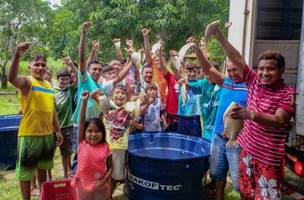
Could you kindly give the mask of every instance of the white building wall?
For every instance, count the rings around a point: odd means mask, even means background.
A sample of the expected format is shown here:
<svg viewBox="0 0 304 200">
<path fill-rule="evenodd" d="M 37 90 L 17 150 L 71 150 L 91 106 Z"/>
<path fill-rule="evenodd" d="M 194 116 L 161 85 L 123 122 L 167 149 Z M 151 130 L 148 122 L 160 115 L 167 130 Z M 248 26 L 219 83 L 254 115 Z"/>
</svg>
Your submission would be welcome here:
<svg viewBox="0 0 304 200">
<path fill-rule="evenodd" d="M 255 30 L 256 0 L 234 0 L 230 0 L 229 22 L 232 22 L 232 26 L 229 29 L 228 35 L 228 39 L 232 44 L 244 57 L 246 62 L 251 66 L 252 64 L 252 50 L 254 46 Z M 244 16 L 246 12 L 248 9 L 247 19 L 245 20 Z M 246 31 L 243 27 L 246 22 Z M 246 1 L 247 1 L 247 10 L 246 7 Z M 244 52 L 242 51 L 244 47 Z"/>
</svg>

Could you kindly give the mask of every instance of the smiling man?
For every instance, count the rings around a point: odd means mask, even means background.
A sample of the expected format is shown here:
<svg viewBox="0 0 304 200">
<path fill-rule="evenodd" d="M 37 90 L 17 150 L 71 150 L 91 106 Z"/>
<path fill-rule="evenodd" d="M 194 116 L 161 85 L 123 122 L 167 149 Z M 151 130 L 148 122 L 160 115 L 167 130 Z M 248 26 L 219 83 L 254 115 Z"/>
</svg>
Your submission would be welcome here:
<svg viewBox="0 0 304 200">
<path fill-rule="evenodd" d="M 294 113 L 294 100 L 295 88 L 287 85 L 282 78 L 285 67 L 285 62 L 284 58 L 279 52 L 271 51 L 266 51 L 261 53 L 258 58 L 258 70 L 256 72 L 249 68 L 244 59 L 240 54 L 229 42 L 224 36 L 217 25 L 214 24 L 207 28 L 210 34 L 216 38 L 220 43 L 226 54 L 235 66 L 239 72 L 248 89 L 247 107 L 239 106 L 229 115 L 236 119 L 244 119 L 244 127 L 237 140 L 242 148 L 240 158 L 240 173 L 239 180 L 242 199 L 280 199 L 282 184 L 283 184 L 282 171 L 282 164 L 285 157 L 285 144 L 287 135 L 290 128 L 290 120 Z"/>
</svg>

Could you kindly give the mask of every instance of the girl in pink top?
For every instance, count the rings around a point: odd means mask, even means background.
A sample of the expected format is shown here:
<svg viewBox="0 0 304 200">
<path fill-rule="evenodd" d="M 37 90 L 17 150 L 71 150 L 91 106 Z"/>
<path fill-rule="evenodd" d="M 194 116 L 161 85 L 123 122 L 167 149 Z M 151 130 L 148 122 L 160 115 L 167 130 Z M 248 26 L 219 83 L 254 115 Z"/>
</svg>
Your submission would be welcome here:
<svg viewBox="0 0 304 200">
<path fill-rule="evenodd" d="M 99 118 L 93 118 L 85 121 L 86 109 L 87 102 L 89 97 L 89 91 L 84 91 L 81 96 L 82 100 L 82 103 L 80 112 L 78 138 L 78 164 L 75 176 L 73 178 L 72 182 L 72 186 L 75 187 L 77 194 L 77 200 L 106 200 L 110 199 L 109 192 L 109 182 L 112 172 L 112 162 L 111 153 L 108 145 L 105 140 L 105 129 L 104 125 Z"/>
</svg>

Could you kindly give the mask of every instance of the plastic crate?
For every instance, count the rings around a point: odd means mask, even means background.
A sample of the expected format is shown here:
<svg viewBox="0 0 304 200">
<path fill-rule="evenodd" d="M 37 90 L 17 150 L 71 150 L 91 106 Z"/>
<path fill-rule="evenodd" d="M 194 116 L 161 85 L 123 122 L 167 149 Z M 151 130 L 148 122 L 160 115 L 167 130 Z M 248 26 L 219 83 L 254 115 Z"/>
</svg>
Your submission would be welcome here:
<svg viewBox="0 0 304 200">
<path fill-rule="evenodd" d="M 62 179 L 64 180 L 48 181 L 43 183 L 42 186 L 40 198 L 40 200 L 76 200 L 76 193 L 74 189 L 71 185 L 71 180 L 69 179 Z"/>
</svg>

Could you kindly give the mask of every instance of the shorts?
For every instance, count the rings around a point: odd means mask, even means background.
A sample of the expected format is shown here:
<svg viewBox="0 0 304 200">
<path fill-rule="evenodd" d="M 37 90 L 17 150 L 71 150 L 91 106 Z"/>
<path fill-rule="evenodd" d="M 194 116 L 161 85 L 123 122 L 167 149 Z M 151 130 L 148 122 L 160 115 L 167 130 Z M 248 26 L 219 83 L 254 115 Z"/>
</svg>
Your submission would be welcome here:
<svg viewBox="0 0 304 200">
<path fill-rule="evenodd" d="M 190 117 L 178 116 L 177 132 L 181 134 L 190 135 L 188 136 L 193 136 L 202 137 L 201 129 L 200 116 L 192 116 Z"/>
<path fill-rule="evenodd" d="M 67 156 L 72 155 L 73 151 L 73 143 L 72 145 L 73 139 L 73 127 L 66 127 L 68 128 L 63 128 L 62 127 L 61 132 L 63 136 L 63 143 L 60 147 L 59 146 L 60 150 L 62 156 Z"/>
<path fill-rule="evenodd" d="M 16 176 L 17 180 L 26 181 L 31 181 L 34 176 L 35 169 L 48 170 L 52 169 L 54 164 L 53 162 L 54 154 L 56 146 L 53 134 L 45 136 L 22 136 L 18 137 L 17 155 L 16 170 Z"/>
<path fill-rule="evenodd" d="M 274 166 L 267 164 L 261 162 L 253 158 L 246 151 L 242 150 L 240 155 L 241 159 L 240 166 L 240 174 L 239 178 L 241 194 L 248 199 L 281 199 L 281 187 L 282 189 L 284 179 L 283 174 L 284 173 L 281 166 Z"/>
<path fill-rule="evenodd" d="M 113 167 L 112 178 L 118 181 L 123 181 L 125 179 L 126 171 L 126 166 L 125 168 L 126 162 L 126 150 L 120 149 L 112 149 L 112 155 Z"/>
<path fill-rule="evenodd" d="M 211 142 L 210 157 L 210 176 L 212 180 L 226 180 L 227 174 L 229 170 L 230 172 L 231 178 L 233 186 L 236 191 L 239 191 L 239 176 L 240 154 L 241 148 L 239 145 L 235 147 L 226 147 L 226 142 L 227 144 L 228 140 L 217 134 L 213 134 Z"/>
</svg>

